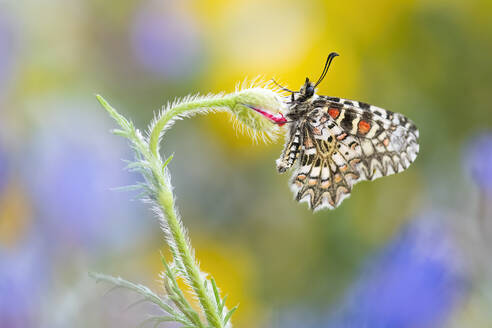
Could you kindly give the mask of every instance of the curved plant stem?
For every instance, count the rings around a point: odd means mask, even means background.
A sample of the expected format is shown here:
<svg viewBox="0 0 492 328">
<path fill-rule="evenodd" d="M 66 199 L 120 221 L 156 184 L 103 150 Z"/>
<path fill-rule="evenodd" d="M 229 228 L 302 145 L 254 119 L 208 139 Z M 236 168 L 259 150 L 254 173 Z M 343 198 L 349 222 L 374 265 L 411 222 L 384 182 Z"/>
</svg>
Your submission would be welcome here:
<svg viewBox="0 0 492 328">
<path fill-rule="evenodd" d="M 202 110 L 208 111 L 212 109 L 217 110 L 226 110 L 229 108 L 234 107 L 234 100 L 229 96 L 225 96 L 221 99 L 214 98 L 210 99 L 201 99 L 197 101 L 184 102 L 171 107 L 163 112 L 153 125 L 149 138 L 149 147 L 151 152 L 154 156 L 158 156 L 160 139 L 161 135 L 168 125 L 177 117 L 184 115 L 189 115 Z"/>
<path fill-rule="evenodd" d="M 163 260 L 166 270 L 162 276 L 169 295 L 166 300 L 162 300 L 145 288 L 120 279 L 97 274 L 98 280 L 103 280 L 126 287 L 131 286 L 147 300 L 158 305 L 171 316 L 152 317 L 148 319 L 157 323 L 169 319 L 182 323 L 187 327 L 206 327 L 222 328 L 231 326 L 229 320 L 236 307 L 229 311 L 225 307 L 225 298 L 221 299 L 214 279 L 207 280 L 207 276 L 200 269 L 184 227 L 175 206 L 170 177 L 167 166 L 173 156 L 163 160 L 159 151 L 159 145 L 164 133 L 176 120 L 199 113 L 219 110 L 232 112 L 236 118 L 250 128 L 268 133 L 276 127 L 250 108 L 263 108 L 267 110 L 278 110 L 282 104 L 278 95 L 267 88 L 250 88 L 226 95 L 216 95 L 188 97 L 167 106 L 150 126 L 148 137 L 144 137 L 134 125 L 120 114 L 100 96 L 96 96 L 101 104 L 120 126 L 114 133 L 127 138 L 135 152 L 136 160 L 127 167 L 141 173 L 146 182 L 137 185 L 144 190 L 145 199 L 154 205 L 154 210 L 159 216 L 161 227 L 164 232 L 175 263 L 172 268 Z M 203 325 L 199 316 L 189 305 L 176 281 L 176 276 L 184 278 L 198 300 L 208 325 Z M 172 308 L 167 303 L 175 304 Z"/>
</svg>

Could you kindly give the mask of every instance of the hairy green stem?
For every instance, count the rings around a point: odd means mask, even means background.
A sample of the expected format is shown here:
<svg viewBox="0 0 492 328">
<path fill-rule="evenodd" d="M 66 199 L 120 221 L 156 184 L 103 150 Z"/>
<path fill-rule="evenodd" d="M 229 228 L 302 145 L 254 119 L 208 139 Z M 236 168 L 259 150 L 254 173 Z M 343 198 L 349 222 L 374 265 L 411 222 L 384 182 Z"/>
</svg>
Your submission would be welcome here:
<svg viewBox="0 0 492 328">
<path fill-rule="evenodd" d="M 205 288 L 204 282 L 200 274 L 200 270 L 198 264 L 192 255 L 192 251 L 186 238 L 186 233 L 178 218 L 173 205 L 173 195 L 169 190 L 165 189 L 159 192 L 158 199 L 157 201 L 162 208 L 166 219 L 170 234 L 174 240 L 179 256 L 185 270 L 194 292 L 195 292 L 201 305 L 204 310 L 209 325 L 213 327 L 223 327 L 221 318 L 218 317 L 217 311 Z"/>
<path fill-rule="evenodd" d="M 194 97 L 176 102 L 164 109 L 151 127 L 148 140 L 150 152 L 155 156 L 158 156 L 160 139 L 164 131 L 177 119 L 203 112 L 216 111 L 229 111 L 242 125 L 258 134 L 271 139 L 275 134 L 278 128 L 271 121 L 251 110 L 251 107 L 259 108 L 274 113 L 278 113 L 284 105 L 279 95 L 270 89 L 257 87 L 246 89 L 225 95 L 212 95 L 200 97 Z"/>
<path fill-rule="evenodd" d="M 152 131 L 149 137 L 149 147 L 151 152 L 154 156 L 158 156 L 160 135 L 166 126 L 171 121 L 178 116 L 190 114 L 190 112 L 197 112 L 203 109 L 207 110 L 211 109 L 220 110 L 225 110 L 234 107 L 235 99 L 229 95 L 219 99 L 205 99 L 196 101 L 186 102 L 177 105 L 170 108 L 163 113 L 154 124 Z"/>
<path fill-rule="evenodd" d="M 193 250 L 187 238 L 186 230 L 175 208 L 174 199 L 167 166 L 172 156 L 163 161 L 159 151 L 159 144 L 165 130 L 175 121 L 181 118 L 195 114 L 211 111 L 229 111 L 244 125 L 253 130 L 268 134 L 278 128 L 262 116 L 251 110 L 252 107 L 274 112 L 278 111 L 283 104 L 278 94 L 267 88 L 253 87 L 225 95 L 193 96 L 175 102 L 164 109 L 150 127 L 147 139 L 138 131 L 133 124 L 121 115 L 104 100 L 101 96 L 97 96 L 98 100 L 119 125 L 120 129 L 112 131 L 128 139 L 136 153 L 137 160 L 128 166 L 141 172 L 145 179 L 144 189 L 146 194 L 162 214 L 161 219 L 161 224 L 164 231 L 176 265 L 181 275 L 189 285 L 198 300 L 209 327 L 219 328 L 230 327 L 229 320 L 236 308 L 227 312 L 225 308 L 225 298 L 221 301 L 218 290 L 212 278 L 209 285 L 194 256 Z M 174 293 L 170 297 L 176 300 L 175 304 L 180 310 L 182 315 L 170 308 L 163 302 L 144 288 L 119 279 L 98 275 L 99 279 L 126 286 L 136 286 L 134 290 L 139 291 L 145 298 L 157 304 L 172 316 L 175 322 L 190 323 L 185 326 L 203 327 L 197 313 L 189 307 L 178 306 L 187 303 L 182 292 Z M 176 280 L 166 263 L 167 276 L 176 287 Z M 154 317 L 150 319 L 158 323 L 170 317 Z"/>
</svg>

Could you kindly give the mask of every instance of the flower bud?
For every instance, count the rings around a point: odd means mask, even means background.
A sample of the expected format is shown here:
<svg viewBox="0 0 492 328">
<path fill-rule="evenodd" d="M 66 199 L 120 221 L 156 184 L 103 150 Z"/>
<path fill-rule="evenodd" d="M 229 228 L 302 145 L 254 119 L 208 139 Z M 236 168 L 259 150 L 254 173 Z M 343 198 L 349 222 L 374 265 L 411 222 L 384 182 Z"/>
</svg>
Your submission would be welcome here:
<svg viewBox="0 0 492 328">
<path fill-rule="evenodd" d="M 271 139 L 279 132 L 279 126 L 286 122 L 281 112 L 285 109 L 286 105 L 279 94 L 267 88 L 259 87 L 255 87 L 239 91 L 233 95 L 234 103 L 230 109 L 236 119 L 251 131 L 259 133 Z"/>
</svg>

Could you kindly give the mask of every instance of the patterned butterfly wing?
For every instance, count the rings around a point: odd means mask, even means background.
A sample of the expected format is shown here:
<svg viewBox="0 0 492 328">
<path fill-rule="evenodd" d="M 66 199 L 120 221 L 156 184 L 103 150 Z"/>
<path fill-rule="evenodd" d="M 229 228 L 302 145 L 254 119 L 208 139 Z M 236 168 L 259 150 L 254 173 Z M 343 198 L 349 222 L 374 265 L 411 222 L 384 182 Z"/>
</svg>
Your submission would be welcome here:
<svg viewBox="0 0 492 328">
<path fill-rule="evenodd" d="M 325 208 L 336 208 L 350 193 L 354 184 L 364 180 L 369 180 L 403 171 L 414 161 L 419 151 L 418 138 L 418 131 L 414 124 L 403 115 L 358 102 L 336 98 L 320 97 L 313 104 L 313 110 L 308 113 L 306 118 L 292 132 L 284 152 L 288 156 L 287 161 L 281 157 L 277 163 L 280 172 L 281 163 L 289 167 L 299 158 L 292 180 L 292 188 L 298 201 L 306 201 L 313 210 Z"/>
</svg>

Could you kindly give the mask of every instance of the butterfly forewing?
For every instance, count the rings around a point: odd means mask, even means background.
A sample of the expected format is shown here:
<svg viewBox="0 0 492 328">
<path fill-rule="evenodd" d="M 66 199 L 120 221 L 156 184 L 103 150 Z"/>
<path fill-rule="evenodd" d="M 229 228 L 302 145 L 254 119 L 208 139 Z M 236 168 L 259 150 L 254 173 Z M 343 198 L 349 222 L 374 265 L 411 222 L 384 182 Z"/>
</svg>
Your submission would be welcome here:
<svg viewBox="0 0 492 328">
<path fill-rule="evenodd" d="M 412 122 L 402 115 L 360 102 L 321 96 L 311 102 L 312 109 L 291 126 L 285 149 L 277 162 L 280 173 L 294 165 L 294 172 L 292 180 L 292 188 L 298 201 L 306 201 L 313 210 L 324 208 L 335 208 L 350 194 L 353 185 L 360 181 L 369 180 L 403 171 L 414 161 L 418 153 L 418 130 Z"/>
</svg>

